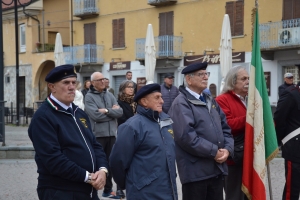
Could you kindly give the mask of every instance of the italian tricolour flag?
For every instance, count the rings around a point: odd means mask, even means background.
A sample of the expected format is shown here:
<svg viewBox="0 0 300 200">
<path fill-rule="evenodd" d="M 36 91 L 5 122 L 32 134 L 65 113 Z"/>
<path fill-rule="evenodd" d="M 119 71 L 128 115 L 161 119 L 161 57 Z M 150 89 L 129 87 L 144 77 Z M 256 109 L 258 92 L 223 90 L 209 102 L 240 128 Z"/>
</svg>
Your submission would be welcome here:
<svg viewBox="0 0 300 200">
<path fill-rule="evenodd" d="M 277 155 L 278 149 L 275 129 L 270 105 L 266 85 L 261 59 L 259 30 L 258 13 L 257 8 L 256 10 L 253 38 L 252 58 L 251 63 L 247 110 L 246 123 L 246 129 L 244 151 L 243 172 L 242 185 L 242 189 L 249 199 L 258 200 L 266 200 L 266 191 L 267 169 L 265 165 Z"/>
</svg>

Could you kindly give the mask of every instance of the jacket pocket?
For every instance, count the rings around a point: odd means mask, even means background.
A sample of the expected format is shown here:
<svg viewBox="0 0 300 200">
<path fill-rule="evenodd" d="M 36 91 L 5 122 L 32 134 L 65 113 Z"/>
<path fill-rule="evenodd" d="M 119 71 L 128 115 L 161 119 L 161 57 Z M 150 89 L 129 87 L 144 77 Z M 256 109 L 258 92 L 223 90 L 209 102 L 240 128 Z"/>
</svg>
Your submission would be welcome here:
<svg viewBox="0 0 300 200">
<path fill-rule="evenodd" d="M 135 182 L 135 187 L 139 190 L 140 190 L 144 187 L 151 184 L 152 182 L 158 178 L 155 173 L 152 173 L 151 175 L 147 177 L 142 179 L 142 180 L 140 179 L 136 184 Z"/>
</svg>

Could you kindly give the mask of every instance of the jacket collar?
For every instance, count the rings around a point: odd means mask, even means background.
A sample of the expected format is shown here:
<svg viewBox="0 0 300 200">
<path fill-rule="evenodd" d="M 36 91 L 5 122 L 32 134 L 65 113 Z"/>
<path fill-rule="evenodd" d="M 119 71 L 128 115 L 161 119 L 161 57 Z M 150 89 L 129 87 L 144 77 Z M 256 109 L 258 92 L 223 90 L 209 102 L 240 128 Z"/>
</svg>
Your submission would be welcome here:
<svg viewBox="0 0 300 200">
<path fill-rule="evenodd" d="M 66 109 L 65 109 L 56 102 L 51 98 L 50 99 L 50 95 L 49 95 L 46 100 L 50 106 L 54 109 L 58 111 L 61 111 L 66 112 Z M 74 112 L 78 109 L 78 105 L 77 107 L 73 102 L 72 104 L 72 108 L 74 111 Z"/>
<path fill-rule="evenodd" d="M 89 91 L 87 92 L 92 93 L 98 94 L 105 93 L 106 92 L 106 88 L 101 92 L 97 91 L 94 87 L 95 86 L 91 85 Z"/>
<path fill-rule="evenodd" d="M 141 106 L 142 105 L 137 105 L 137 113 L 150 119 L 151 120 L 153 120 L 158 122 L 160 121 L 158 120 L 163 121 L 170 118 L 168 115 L 163 112 L 159 113 L 156 111 L 151 110 L 153 109 L 147 109 Z"/>
</svg>

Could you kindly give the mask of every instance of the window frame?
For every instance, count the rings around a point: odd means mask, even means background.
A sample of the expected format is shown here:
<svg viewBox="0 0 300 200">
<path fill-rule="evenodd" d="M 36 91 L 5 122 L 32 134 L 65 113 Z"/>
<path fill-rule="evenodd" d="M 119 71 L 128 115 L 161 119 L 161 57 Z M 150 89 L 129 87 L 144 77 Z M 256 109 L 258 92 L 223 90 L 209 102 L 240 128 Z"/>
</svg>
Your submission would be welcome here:
<svg viewBox="0 0 300 200">
<path fill-rule="evenodd" d="M 22 53 L 26 52 L 26 24 L 20 24 L 19 27 L 19 52 Z"/>
<path fill-rule="evenodd" d="M 225 11 L 225 13 L 229 15 L 231 29 L 231 33 L 232 37 L 244 36 L 244 25 L 245 27 L 244 18 L 244 0 L 240 0 L 236 1 L 230 1 L 226 2 Z"/>
<path fill-rule="evenodd" d="M 125 39 L 125 18 L 121 18 L 117 19 L 113 19 L 112 22 L 112 37 L 113 35 L 112 42 L 112 48 L 115 49 L 122 49 L 126 48 Z"/>
</svg>

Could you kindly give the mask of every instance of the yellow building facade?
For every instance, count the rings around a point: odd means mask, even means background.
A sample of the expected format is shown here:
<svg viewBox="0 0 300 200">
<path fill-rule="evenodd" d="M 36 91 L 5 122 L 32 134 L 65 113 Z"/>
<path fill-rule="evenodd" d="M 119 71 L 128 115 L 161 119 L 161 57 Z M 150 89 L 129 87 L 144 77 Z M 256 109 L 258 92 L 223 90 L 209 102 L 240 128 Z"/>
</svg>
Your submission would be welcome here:
<svg viewBox="0 0 300 200">
<path fill-rule="evenodd" d="M 18 20 L 17 31 L 19 43 L 18 47 L 19 69 L 19 84 L 18 88 L 19 94 L 19 101 L 20 115 L 24 114 L 24 108 L 37 108 L 36 102 L 45 99 L 48 94 L 47 86 L 45 81 L 45 77 L 50 70 L 55 67 L 54 59 L 55 38 L 57 33 L 61 34 L 62 40 L 64 46 L 70 46 L 70 6 L 68 1 L 54 0 L 36 0 L 26 7 L 24 12 L 22 5 L 18 5 Z M 13 5 L 3 8 L 3 38 L 4 60 L 4 99 L 6 102 L 5 107 L 11 107 L 16 108 L 16 49 L 14 6 Z M 19 1 L 26 6 L 26 1 Z"/>
</svg>

